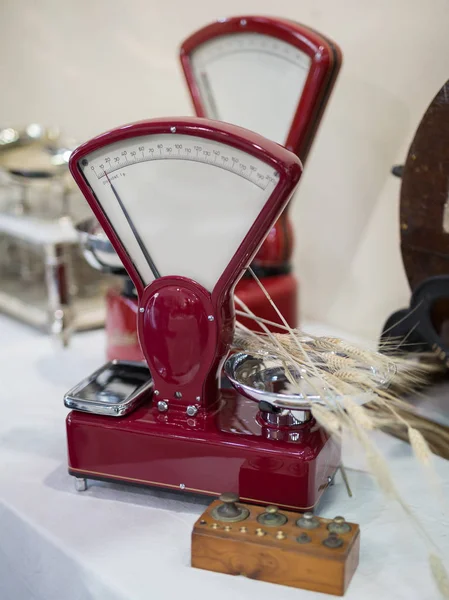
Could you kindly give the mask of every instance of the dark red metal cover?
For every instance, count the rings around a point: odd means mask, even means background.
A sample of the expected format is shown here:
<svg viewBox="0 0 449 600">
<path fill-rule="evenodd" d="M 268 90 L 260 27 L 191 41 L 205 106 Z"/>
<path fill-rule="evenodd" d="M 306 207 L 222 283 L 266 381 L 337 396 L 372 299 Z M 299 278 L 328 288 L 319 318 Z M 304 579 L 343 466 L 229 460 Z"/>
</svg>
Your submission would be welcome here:
<svg viewBox="0 0 449 600">
<path fill-rule="evenodd" d="M 257 416 L 257 403 L 239 396 L 234 390 L 222 390 L 223 405 L 220 411 L 183 420 L 176 412 L 159 413 L 146 404 L 124 417 L 119 419 L 73 411 L 67 417 L 67 430 L 69 457 L 69 472 L 74 476 L 125 482 L 204 494 L 212 496 L 228 491 L 236 492 L 244 501 L 277 505 L 294 509 L 309 510 L 315 506 L 340 463 L 340 443 L 331 437 L 313 420 L 295 428 L 285 430 L 261 426 Z"/>
</svg>

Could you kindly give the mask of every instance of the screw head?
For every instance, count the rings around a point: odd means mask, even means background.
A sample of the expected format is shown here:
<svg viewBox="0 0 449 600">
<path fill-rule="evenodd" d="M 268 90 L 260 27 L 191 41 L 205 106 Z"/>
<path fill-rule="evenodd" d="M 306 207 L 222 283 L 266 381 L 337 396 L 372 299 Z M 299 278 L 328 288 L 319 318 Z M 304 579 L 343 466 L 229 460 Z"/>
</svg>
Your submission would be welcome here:
<svg viewBox="0 0 449 600">
<path fill-rule="evenodd" d="M 182 393 L 178 391 L 177 392 L 176 391 L 174 395 L 176 398 L 180 398 L 178 399 L 182 398 Z"/>
<path fill-rule="evenodd" d="M 168 404 L 166 401 L 162 400 L 160 400 L 157 405 L 159 412 L 166 412 L 168 409 Z"/>
<path fill-rule="evenodd" d="M 240 25 L 244 27 L 245 26 L 247 25 L 247 20 L 245 19 L 241 19 L 240 21 Z"/>
<path fill-rule="evenodd" d="M 200 402 L 201 398 L 202 397 L 198 396 L 194 399 L 198 402 Z"/>
<path fill-rule="evenodd" d="M 140 313 L 143 313 L 145 309 L 143 308 L 145 307 L 140 307 L 139 310 Z"/>
<path fill-rule="evenodd" d="M 187 415 L 191 417 L 195 416 L 198 412 L 198 408 L 196 406 L 190 405 L 192 406 L 188 406 L 186 410 Z"/>
<path fill-rule="evenodd" d="M 184 485 L 186 484 L 182 483 L 179 485 L 180 489 L 184 490 L 186 486 Z"/>
<path fill-rule="evenodd" d="M 174 126 L 170 127 L 171 134 L 172 133 L 176 133 L 176 128 L 177 127 Z"/>
<path fill-rule="evenodd" d="M 153 394 L 156 396 L 158 396 L 160 392 L 158 390 L 154 390 Z"/>
<path fill-rule="evenodd" d="M 208 315 L 208 321 L 213 322 L 214 320 L 214 316 L 212 315 Z"/>
</svg>

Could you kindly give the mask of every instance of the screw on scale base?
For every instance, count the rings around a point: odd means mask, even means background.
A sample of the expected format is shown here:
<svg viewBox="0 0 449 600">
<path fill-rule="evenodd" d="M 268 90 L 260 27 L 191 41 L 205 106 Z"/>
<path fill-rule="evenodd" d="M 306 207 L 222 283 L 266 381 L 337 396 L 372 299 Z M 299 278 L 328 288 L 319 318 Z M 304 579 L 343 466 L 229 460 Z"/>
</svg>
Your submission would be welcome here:
<svg viewBox="0 0 449 600">
<path fill-rule="evenodd" d="M 198 412 L 198 407 L 193 405 L 189 405 L 186 410 L 186 414 L 191 417 L 195 416 Z"/>
<path fill-rule="evenodd" d="M 237 495 L 233 493 L 223 493 L 219 498 L 222 504 L 216 507 L 212 511 L 212 517 L 218 521 L 231 522 L 237 522 L 246 519 L 249 515 L 249 510 L 236 504 L 239 499 Z"/>
</svg>

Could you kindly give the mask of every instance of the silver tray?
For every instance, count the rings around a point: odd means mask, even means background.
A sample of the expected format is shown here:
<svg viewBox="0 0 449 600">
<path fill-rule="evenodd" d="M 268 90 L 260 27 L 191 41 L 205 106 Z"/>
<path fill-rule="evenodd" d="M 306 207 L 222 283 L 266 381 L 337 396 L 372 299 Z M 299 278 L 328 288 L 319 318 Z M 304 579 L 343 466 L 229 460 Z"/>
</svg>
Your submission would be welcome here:
<svg viewBox="0 0 449 600">
<path fill-rule="evenodd" d="M 225 363 L 224 371 L 234 387 L 240 393 L 246 397 L 257 402 L 265 402 L 276 409 L 287 410 L 310 410 L 312 406 L 317 404 L 328 407 L 337 401 L 338 397 L 324 388 L 321 381 L 308 376 L 294 365 L 283 363 L 279 358 L 272 356 L 253 356 L 242 352 L 233 354 Z M 387 386 L 394 372 L 381 373 L 371 369 L 379 384 L 379 388 Z M 359 404 L 364 404 L 373 398 L 369 393 L 361 391 L 353 400 Z M 297 391 L 291 391 L 291 387 L 285 372 L 286 366 L 295 382 Z"/>
<path fill-rule="evenodd" d="M 64 397 L 64 404 L 67 408 L 84 412 L 115 417 L 120 417 L 129 413 L 139 406 L 152 393 L 153 383 L 150 372 L 146 364 L 142 362 L 121 361 L 116 360 L 109 362 L 71 389 Z"/>
</svg>

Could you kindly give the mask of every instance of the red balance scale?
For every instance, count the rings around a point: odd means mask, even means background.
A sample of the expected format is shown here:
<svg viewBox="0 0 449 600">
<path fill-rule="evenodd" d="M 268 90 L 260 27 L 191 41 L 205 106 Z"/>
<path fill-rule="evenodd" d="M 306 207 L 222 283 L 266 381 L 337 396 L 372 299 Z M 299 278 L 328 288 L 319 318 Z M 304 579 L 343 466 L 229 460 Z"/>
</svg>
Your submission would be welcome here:
<svg viewBox="0 0 449 600">
<path fill-rule="evenodd" d="M 311 419 L 309 410 L 293 412 L 279 409 L 278 394 L 267 394 L 263 401 L 256 396 L 219 383 L 223 364 L 230 351 L 234 330 L 234 289 L 295 190 L 302 170 L 299 159 L 287 149 L 254 133 L 229 124 L 196 118 L 154 120 L 121 127 L 95 138 L 76 150 L 70 160 L 70 170 L 133 282 L 138 295 L 138 337 L 146 363 L 111 361 L 70 391 L 65 398 L 65 406 L 73 409 L 67 417 L 69 472 L 76 477 L 78 489 L 85 489 L 87 479 L 104 479 L 216 495 L 230 490 L 244 500 L 310 510 L 317 502 L 339 463 L 339 446 Z M 267 382 L 267 391 L 276 391 L 277 375 Z M 254 389 L 263 394 L 259 383 Z"/>
<path fill-rule="evenodd" d="M 235 124 L 247 128 L 283 145 L 296 154 L 304 165 L 332 90 L 342 62 L 341 52 L 337 45 L 322 35 L 301 24 L 292 21 L 258 16 L 241 16 L 219 20 L 197 31 L 182 44 L 180 54 L 181 62 L 196 115 Z M 293 235 L 290 219 L 286 210 L 272 229 L 256 255 L 251 265 L 289 325 L 295 328 L 298 324 L 298 283 L 291 270 Z M 110 289 L 107 300 L 108 307 L 106 329 L 108 343 L 107 358 L 138 358 L 140 353 L 135 329 L 137 305 L 132 286 L 127 285 L 124 290 Z M 251 275 L 247 272 L 237 285 L 236 294 L 259 317 L 278 323 L 279 317 Z M 239 317 L 242 323 L 251 328 L 261 330 L 255 322 Z"/>
</svg>

